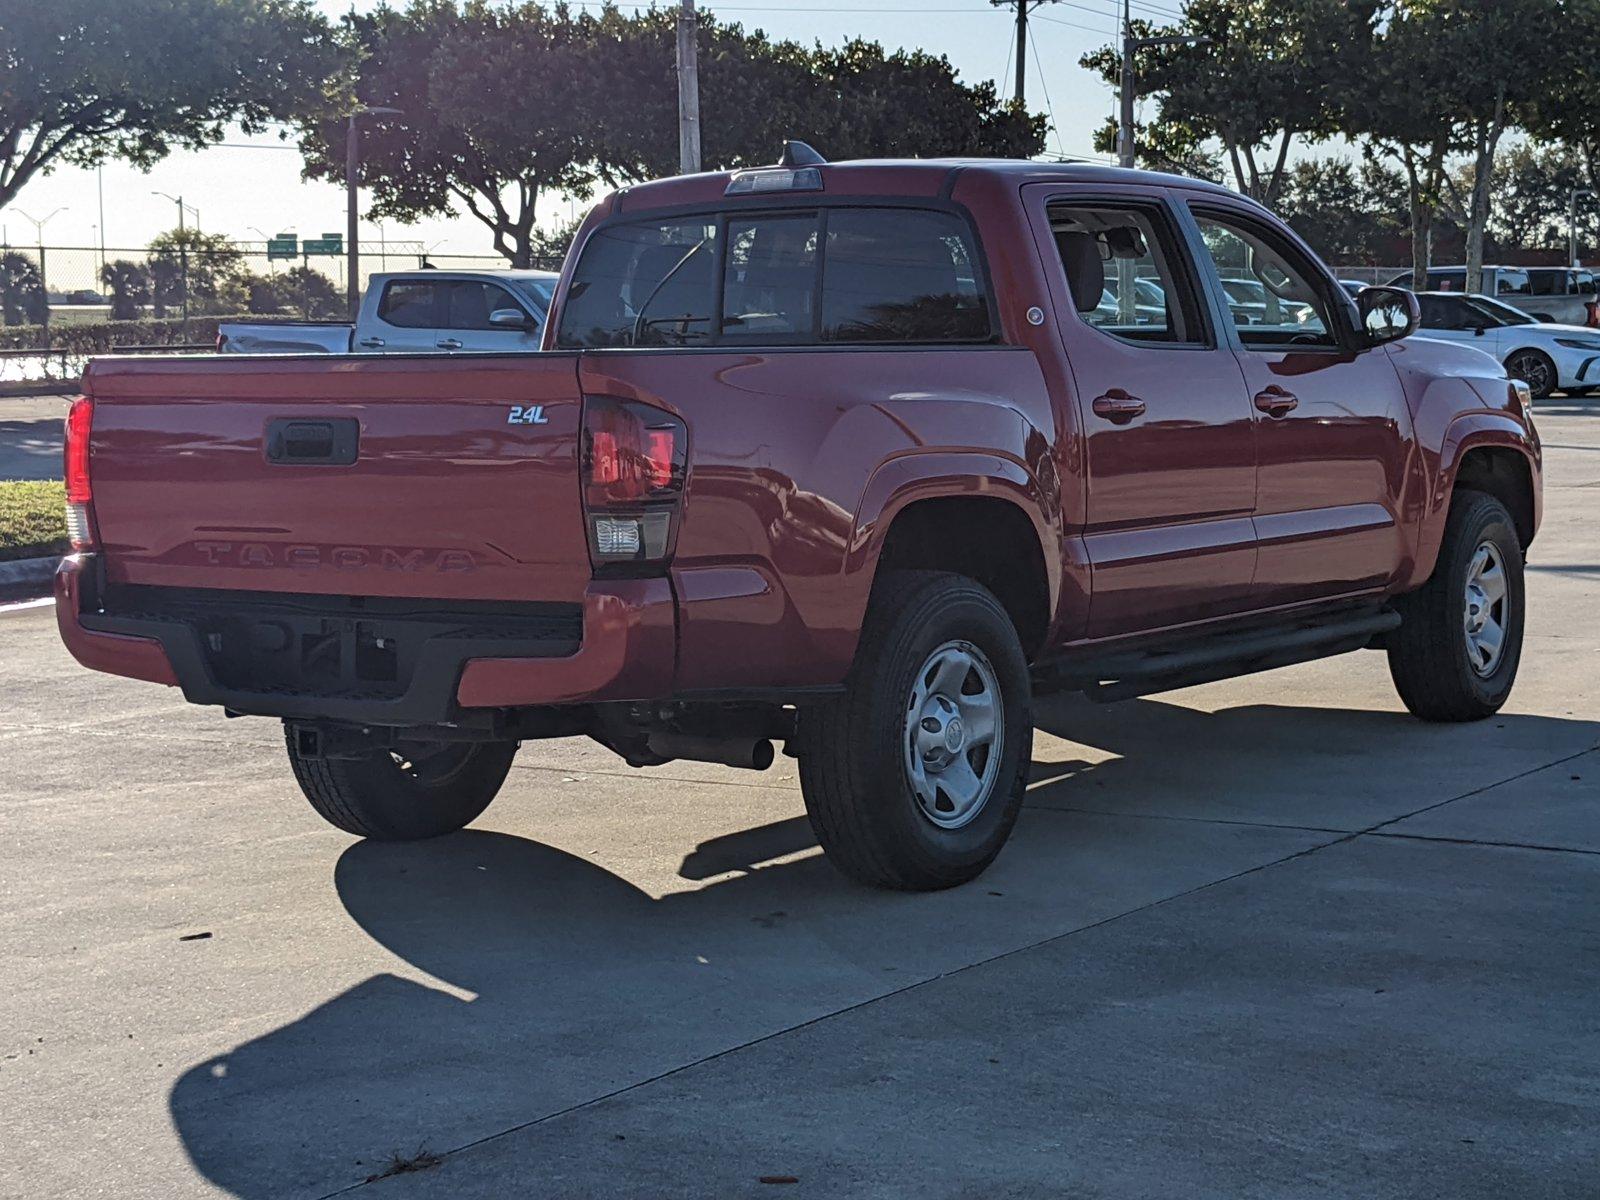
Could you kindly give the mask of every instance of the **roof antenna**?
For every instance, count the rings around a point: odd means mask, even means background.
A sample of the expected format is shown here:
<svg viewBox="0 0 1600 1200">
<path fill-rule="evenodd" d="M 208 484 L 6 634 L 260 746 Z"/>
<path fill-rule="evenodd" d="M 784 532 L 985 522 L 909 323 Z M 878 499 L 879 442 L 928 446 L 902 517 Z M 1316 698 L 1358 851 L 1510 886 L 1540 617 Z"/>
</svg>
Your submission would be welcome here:
<svg viewBox="0 0 1600 1200">
<path fill-rule="evenodd" d="M 826 164 L 827 160 L 806 142 L 787 138 L 783 143 L 782 154 L 778 165 L 786 167 L 799 167 L 818 166 Z"/>
</svg>

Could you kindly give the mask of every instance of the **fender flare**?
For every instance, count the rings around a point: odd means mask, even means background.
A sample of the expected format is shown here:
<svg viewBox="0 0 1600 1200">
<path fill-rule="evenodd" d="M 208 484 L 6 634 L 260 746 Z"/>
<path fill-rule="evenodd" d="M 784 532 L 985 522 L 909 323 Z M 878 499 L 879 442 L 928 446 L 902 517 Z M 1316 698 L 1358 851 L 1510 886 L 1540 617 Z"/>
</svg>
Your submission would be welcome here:
<svg viewBox="0 0 1600 1200">
<path fill-rule="evenodd" d="M 1443 539 L 1450 504 L 1461 462 L 1470 451 L 1485 448 L 1509 449 L 1521 454 L 1527 465 L 1532 486 L 1533 524 L 1537 528 L 1541 513 L 1541 454 L 1537 436 L 1510 413 L 1482 410 L 1457 415 L 1447 427 L 1430 477 L 1433 483 L 1419 515 L 1417 549 L 1411 578 L 1407 584 L 1407 590 L 1422 586 L 1432 574 Z"/>
<path fill-rule="evenodd" d="M 873 578 L 889 530 L 896 516 L 912 504 L 929 499 L 997 499 L 1014 505 L 1027 517 L 1035 532 L 1045 570 L 1048 612 L 1054 617 L 1061 590 L 1062 562 L 1054 488 L 1039 480 L 1023 463 L 1007 455 L 991 451 L 941 449 L 900 454 L 880 464 L 869 479 L 855 513 L 843 568 L 845 576 Z"/>
</svg>

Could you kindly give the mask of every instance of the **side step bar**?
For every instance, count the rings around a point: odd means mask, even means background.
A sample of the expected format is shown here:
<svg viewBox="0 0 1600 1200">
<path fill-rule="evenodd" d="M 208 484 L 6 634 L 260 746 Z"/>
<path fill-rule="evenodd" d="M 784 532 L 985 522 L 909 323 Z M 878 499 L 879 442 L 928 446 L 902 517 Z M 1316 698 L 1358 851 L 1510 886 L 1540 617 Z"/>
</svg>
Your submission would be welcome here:
<svg viewBox="0 0 1600 1200">
<path fill-rule="evenodd" d="M 1384 608 L 1233 632 L 1157 647 L 1067 658 L 1035 668 L 1035 686 L 1039 691 L 1080 690 L 1095 702 L 1108 703 L 1249 674 L 1362 649 L 1401 624 L 1400 613 Z"/>
</svg>

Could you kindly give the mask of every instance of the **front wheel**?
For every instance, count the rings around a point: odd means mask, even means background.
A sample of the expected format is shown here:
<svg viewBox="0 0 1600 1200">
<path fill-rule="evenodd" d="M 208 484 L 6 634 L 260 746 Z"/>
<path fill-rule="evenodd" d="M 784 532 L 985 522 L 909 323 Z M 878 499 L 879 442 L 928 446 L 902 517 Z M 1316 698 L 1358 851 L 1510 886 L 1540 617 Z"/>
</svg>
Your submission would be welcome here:
<svg viewBox="0 0 1600 1200">
<path fill-rule="evenodd" d="M 287 750 L 296 780 L 313 809 L 327 821 L 343 831 L 374 840 L 408 841 L 429 838 L 459 830 L 481 814 L 500 790 L 518 747 L 517 743 L 401 742 L 392 748 L 377 748 L 355 757 L 322 757 L 303 754 L 294 729 L 286 724 Z"/>
<path fill-rule="evenodd" d="M 1445 722 L 1475 720 L 1494 714 L 1504 704 L 1514 683 L 1522 649 L 1525 596 L 1522 549 L 1511 516 L 1500 500 L 1479 492 L 1461 489 L 1453 497 L 1443 542 L 1433 574 L 1422 588 L 1398 600 L 1403 624 L 1389 636 L 1387 651 L 1390 670 L 1400 696 L 1410 712 L 1426 720 Z"/>
<path fill-rule="evenodd" d="M 1512 353 L 1505 362 L 1505 369 L 1510 377 L 1524 382 L 1528 385 L 1533 399 L 1538 400 L 1548 398 L 1555 389 L 1559 381 L 1558 373 L 1554 362 L 1548 355 L 1538 349 L 1523 349 Z"/>
<path fill-rule="evenodd" d="M 840 871 L 865 884 L 904 890 L 936 890 L 969 881 L 988 867 L 1007 840 L 1021 807 L 1032 746 L 1031 688 L 1026 660 L 1014 624 L 993 594 L 967 577 L 939 572 L 895 571 L 878 581 L 863 629 L 858 655 L 841 698 L 806 709 L 801 717 L 799 774 L 809 817 L 820 844 Z"/>
</svg>

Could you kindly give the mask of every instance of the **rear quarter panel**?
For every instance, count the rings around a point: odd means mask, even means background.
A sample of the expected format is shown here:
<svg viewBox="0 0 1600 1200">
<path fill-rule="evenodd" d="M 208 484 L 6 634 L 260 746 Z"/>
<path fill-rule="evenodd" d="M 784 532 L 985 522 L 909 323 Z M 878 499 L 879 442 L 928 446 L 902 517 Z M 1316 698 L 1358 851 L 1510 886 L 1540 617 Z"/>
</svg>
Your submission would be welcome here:
<svg viewBox="0 0 1600 1200">
<path fill-rule="evenodd" d="M 839 683 L 854 656 L 884 530 L 897 510 L 926 494 L 1000 494 L 1023 507 L 1045 538 L 1058 523 L 1051 478 L 1050 402 L 1038 362 L 1027 349 L 996 346 L 940 349 L 835 349 L 590 352 L 579 361 L 582 391 L 640 400 L 678 413 L 689 427 L 690 470 L 672 575 L 679 605 L 679 690 L 818 686 Z M 1046 562 L 1059 562 L 1059 545 L 1044 546 Z"/>
</svg>

